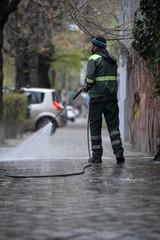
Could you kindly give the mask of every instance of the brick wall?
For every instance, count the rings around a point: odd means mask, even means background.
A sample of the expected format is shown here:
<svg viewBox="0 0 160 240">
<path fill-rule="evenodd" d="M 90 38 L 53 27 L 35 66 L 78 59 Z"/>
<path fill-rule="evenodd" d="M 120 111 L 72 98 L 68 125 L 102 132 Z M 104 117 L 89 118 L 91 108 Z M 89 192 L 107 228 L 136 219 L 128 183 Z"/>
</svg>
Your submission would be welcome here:
<svg viewBox="0 0 160 240">
<path fill-rule="evenodd" d="M 147 67 L 145 62 L 138 56 L 135 54 L 133 58 L 128 60 L 127 68 L 128 78 L 128 90 L 129 112 L 129 117 L 128 121 L 129 125 L 129 141 L 139 150 L 145 152 L 149 154 L 154 154 L 157 148 L 160 143 L 160 97 L 156 98 L 153 98 L 155 82 L 153 78 L 151 73 Z"/>
</svg>

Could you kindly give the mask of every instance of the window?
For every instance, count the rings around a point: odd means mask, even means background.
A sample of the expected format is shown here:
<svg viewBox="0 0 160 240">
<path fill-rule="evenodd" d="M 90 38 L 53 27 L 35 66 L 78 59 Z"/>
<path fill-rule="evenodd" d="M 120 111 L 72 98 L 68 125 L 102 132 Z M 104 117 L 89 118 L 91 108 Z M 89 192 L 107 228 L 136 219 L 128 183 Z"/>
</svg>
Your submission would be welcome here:
<svg viewBox="0 0 160 240">
<path fill-rule="evenodd" d="M 33 104 L 35 104 L 42 103 L 44 98 L 44 93 L 40 92 L 36 92 L 28 91 L 24 93 L 28 96 L 29 100 L 30 98 L 30 103 Z"/>
<path fill-rule="evenodd" d="M 56 92 L 52 92 L 52 97 L 53 101 L 55 101 L 59 103 L 60 101 L 58 96 Z"/>
</svg>

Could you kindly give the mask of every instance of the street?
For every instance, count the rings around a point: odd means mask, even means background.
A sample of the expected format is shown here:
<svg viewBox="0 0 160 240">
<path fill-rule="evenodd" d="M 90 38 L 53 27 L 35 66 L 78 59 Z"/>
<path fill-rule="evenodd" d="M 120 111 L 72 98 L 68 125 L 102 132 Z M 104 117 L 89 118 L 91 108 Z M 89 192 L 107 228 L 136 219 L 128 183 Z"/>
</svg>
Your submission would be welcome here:
<svg viewBox="0 0 160 240">
<path fill-rule="evenodd" d="M 43 178 L 35 178 L 17 179 L 4 176 L 4 172 L 0 172 L 0 239 L 5 240 L 60 240 L 64 239 L 89 240 L 101 240 L 105 239 L 112 240 L 159 240 L 160 228 L 160 193 L 159 189 L 160 179 L 160 162 L 153 162 L 150 157 L 133 149 L 129 143 L 124 142 L 126 163 L 117 165 L 112 150 L 106 128 L 103 128 L 103 141 L 104 155 L 102 164 L 93 165 L 85 171 L 84 175 L 54 178 L 49 177 Z M 6 169 L 8 173 L 15 175 L 40 175 L 73 173 L 81 171 L 88 162 L 87 131 L 87 118 L 78 118 L 75 123 L 69 122 L 66 127 L 57 129 L 54 135 L 48 136 L 44 131 L 40 134 L 36 133 L 25 138 L 24 142 L 11 147 L 0 147 L 0 168 Z"/>
</svg>

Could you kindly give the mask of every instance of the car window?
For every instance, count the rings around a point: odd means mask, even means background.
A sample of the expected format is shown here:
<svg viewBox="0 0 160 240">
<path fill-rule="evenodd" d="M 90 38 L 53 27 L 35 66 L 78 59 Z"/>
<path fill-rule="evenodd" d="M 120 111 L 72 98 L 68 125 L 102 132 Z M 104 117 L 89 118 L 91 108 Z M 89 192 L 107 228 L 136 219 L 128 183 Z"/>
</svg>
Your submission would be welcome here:
<svg viewBox="0 0 160 240">
<path fill-rule="evenodd" d="M 44 98 L 44 93 L 40 92 L 34 92 L 29 91 L 25 92 L 27 94 L 25 95 L 30 95 L 30 102 L 31 104 L 35 104 L 42 103 Z"/>
<path fill-rule="evenodd" d="M 59 103 L 60 101 L 58 96 L 56 92 L 52 92 L 52 97 L 53 101 L 55 101 Z"/>
</svg>

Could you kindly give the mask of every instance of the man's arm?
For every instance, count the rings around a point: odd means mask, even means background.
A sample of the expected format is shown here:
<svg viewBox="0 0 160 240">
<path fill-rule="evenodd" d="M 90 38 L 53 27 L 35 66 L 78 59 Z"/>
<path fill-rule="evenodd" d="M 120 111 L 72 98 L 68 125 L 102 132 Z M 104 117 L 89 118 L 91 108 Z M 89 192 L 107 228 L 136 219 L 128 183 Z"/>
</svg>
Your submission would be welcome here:
<svg viewBox="0 0 160 240">
<path fill-rule="evenodd" d="M 95 81 L 96 77 L 96 68 L 95 61 L 92 59 L 91 58 L 88 62 L 87 67 L 87 69 L 85 81 L 85 86 L 90 89 L 93 85 Z"/>
</svg>

